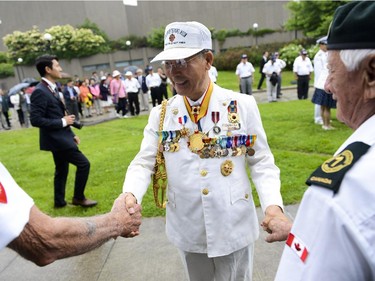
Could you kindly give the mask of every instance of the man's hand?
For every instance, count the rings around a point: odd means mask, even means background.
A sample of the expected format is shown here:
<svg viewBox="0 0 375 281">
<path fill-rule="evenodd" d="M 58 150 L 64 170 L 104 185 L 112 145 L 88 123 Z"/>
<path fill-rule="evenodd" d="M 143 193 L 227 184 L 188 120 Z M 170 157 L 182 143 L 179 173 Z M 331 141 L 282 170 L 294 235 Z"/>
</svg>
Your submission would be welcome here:
<svg viewBox="0 0 375 281">
<path fill-rule="evenodd" d="M 265 240 L 270 243 L 278 241 L 285 241 L 291 229 L 292 224 L 282 211 L 280 207 L 276 206 L 267 206 L 265 217 L 261 224 L 264 231 L 270 233 Z"/>
<path fill-rule="evenodd" d="M 73 124 L 75 119 L 75 115 L 67 115 L 63 117 L 65 120 L 67 125 L 71 125 Z"/>
<path fill-rule="evenodd" d="M 116 199 L 114 203 L 111 211 L 115 216 L 115 218 L 118 222 L 121 228 L 120 232 L 120 236 L 128 238 L 134 237 L 139 235 L 139 228 L 141 224 L 141 205 L 136 204 L 134 196 L 130 193 L 123 193 Z M 128 205 L 128 201 L 130 205 L 131 203 L 130 197 L 134 198 L 134 202 L 130 208 Z"/>
</svg>

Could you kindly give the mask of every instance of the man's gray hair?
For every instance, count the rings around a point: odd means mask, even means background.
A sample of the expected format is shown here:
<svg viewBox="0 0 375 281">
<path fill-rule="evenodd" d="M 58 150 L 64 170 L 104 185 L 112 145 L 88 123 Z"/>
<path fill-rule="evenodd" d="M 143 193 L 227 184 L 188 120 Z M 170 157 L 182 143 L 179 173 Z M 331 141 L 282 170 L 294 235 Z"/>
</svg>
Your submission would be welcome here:
<svg viewBox="0 0 375 281">
<path fill-rule="evenodd" d="M 345 66 L 348 71 L 352 71 L 357 70 L 360 64 L 368 55 L 372 55 L 375 54 L 375 49 L 358 49 L 356 50 L 341 50 L 340 53 L 340 57 Z"/>
</svg>

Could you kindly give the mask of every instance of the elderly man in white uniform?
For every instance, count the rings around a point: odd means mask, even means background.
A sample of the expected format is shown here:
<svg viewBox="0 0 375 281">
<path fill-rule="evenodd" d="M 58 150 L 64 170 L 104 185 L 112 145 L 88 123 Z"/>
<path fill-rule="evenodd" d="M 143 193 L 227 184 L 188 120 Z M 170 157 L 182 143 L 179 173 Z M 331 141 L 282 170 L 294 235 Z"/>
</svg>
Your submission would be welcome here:
<svg viewBox="0 0 375 281">
<path fill-rule="evenodd" d="M 34 201 L 20 188 L 3 164 L 0 161 L 0 250 L 7 246 L 14 250 L 26 259 L 31 261 L 40 266 L 43 266 L 51 263 L 58 259 L 79 255 L 94 249 L 100 246 L 107 241 L 118 236 L 129 237 L 133 237 L 139 234 L 139 226 L 141 222 L 140 206 L 135 206 L 130 215 L 125 207 L 125 194 L 120 195 L 114 204 L 111 212 L 100 216 L 84 218 L 53 218 L 43 213 L 34 205 Z"/>
<path fill-rule="evenodd" d="M 353 1 L 337 9 L 328 34 L 328 65 L 329 73 L 325 87 L 326 92 L 330 92 L 337 101 L 337 117 L 355 131 L 341 146 L 332 158 L 324 162 L 310 177 L 307 182 L 310 186 L 305 193 L 292 228 L 287 238 L 287 245 L 284 250 L 275 280 L 333 281 L 355 281 L 375 280 L 375 180 L 374 176 L 375 166 L 375 39 L 373 35 L 375 12 L 375 1 Z M 262 225 L 272 233 L 267 239 L 273 241 L 285 238 L 288 232 L 288 223 L 279 223 L 276 219 Z"/>
<path fill-rule="evenodd" d="M 152 61 L 164 61 L 165 70 L 178 94 L 168 100 L 161 132 L 159 128 L 162 105 L 152 109 L 139 152 L 128 168 L 122 190 L 135 196 L 127 196 L 127 206 L 141 201 L 150 183 L 150 178 L 154 170 L 155 160 L 158 150 L 164 153 L 168 178 L 168 201 L 166 205 L 166 232 L 170 241 L 179 249 L 190 280 L 214 281 L 246 281 L 252 279 L 253 245 L 259 234 L 259 227 L 249 179 L 246 170 L 246 163 L 250 168 L 251 176 L 260 198 L 261 206 L 267 219 L 277 216 L 284 220 L 282 199 L 280 193 L 279 169 L 275 165 L 273 156 L 268 145 L 255 99 L 251 96 L 237 93 L 221 88 L 210 80 L 208 72 L 213 62 L 211 32 L 203 25 L 196 22 L 174 22 L 165 27 L 164 51 L 156 56 Z"/>
</svg>

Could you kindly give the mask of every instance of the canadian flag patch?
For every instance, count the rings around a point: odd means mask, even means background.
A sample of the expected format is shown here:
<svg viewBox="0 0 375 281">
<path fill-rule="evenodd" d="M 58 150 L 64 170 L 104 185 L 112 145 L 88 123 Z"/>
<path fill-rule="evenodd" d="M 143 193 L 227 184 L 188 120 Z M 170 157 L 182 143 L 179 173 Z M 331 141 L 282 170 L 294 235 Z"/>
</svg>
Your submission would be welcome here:
<svg viewBox="0 0 375 281">
<path fill-rule="evenodd" d="M 8 204 L 7 203 L 7 198 L 6 194 L 5 189 L 1 183 L 0 181 L 0 203 Z"/>
<path fill-rule="evenodd" d="M 309 253 L 307 248 L 303 242 L 297 237 L 294 234 L 290 233 L 289 234 L 286 243 L 292 250 L 292 251 L 296 253 L 303 262 L 306 260 Z"/>
</svg>

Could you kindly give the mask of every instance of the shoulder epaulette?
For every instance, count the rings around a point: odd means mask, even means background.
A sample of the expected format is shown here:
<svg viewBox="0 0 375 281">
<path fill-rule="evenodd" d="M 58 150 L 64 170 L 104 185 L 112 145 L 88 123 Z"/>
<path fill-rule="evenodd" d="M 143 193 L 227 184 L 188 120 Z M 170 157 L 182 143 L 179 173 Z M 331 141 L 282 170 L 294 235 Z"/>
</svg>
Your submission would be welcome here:
<svg viewBox="0 0 375 281">
<path fill-rule="evenodd" d="M 354 142 L 346 147 L 343 151 L 331 158 L 327 160 L 311 174 L 311 176 L 307 179 L 306 184 L 310 186 L 312 184 L 330 189 L 336 194 L 338 192 L 342 181 L 347 171 L 351 169 L 354 165 L 368 150 L 370 146 L 362 142 Z"/>
</svg>

